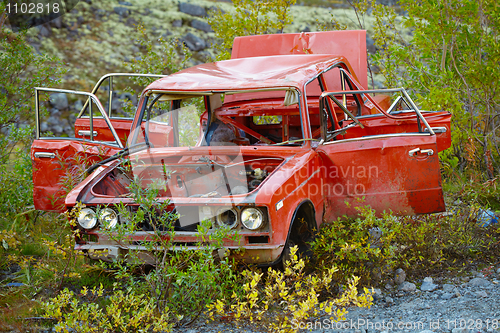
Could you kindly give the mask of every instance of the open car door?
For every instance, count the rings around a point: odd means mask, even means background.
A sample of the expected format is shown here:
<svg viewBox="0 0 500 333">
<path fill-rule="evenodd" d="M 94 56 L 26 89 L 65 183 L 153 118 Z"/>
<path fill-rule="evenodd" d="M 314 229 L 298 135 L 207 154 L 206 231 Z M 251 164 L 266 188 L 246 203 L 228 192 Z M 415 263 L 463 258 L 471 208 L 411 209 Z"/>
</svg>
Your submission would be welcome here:
<svg viewBox="0 0 500 333">
<path fill-rule="evenodd" d="M 139 82 L 140 85 L 145 85 L 149 79 L 158 79 L 166 75 L 123 73 L 110 73 L 100 78 L 95 85 L 91 93 L 56 89 L 36 88 L 36 136 L 31 149 L 31 157 L 33 165 L 34 201 L 35 209 L 50 211 L 62 211 L 64 207 L 64 199 L 69 190 L 85 177 L 84 172 L 86 168 L 118 152 L 125 147 L 136 110 L 137 101 L 131 102 L 136 97 L 131 93 L 123 93 L 119 96 L 116 91 L 123 91 L 130 85 L 130 81 L 125 83 L 116 81 L 118 77 L 128 79 L 132 77 L 145 82 Z M 40 95 L 48 93 L 65 94 L 73 97 L 68 99 L 82 102 L 74 113 L 69 108 L 47 112 L 42 112 L 40 100 Z M 130 99 L 129 107 L 121 107 L 125 99 Z"/>
<path fill-rule="evenodd" d="M 85 177 L 84 172 L 89 166 L 110 156 L 122 150 L 124 147 L 112 125 L 100 102 L 94 94 L 90 93 L 66 90 L 45 88 L 35 88 L 36 106 L 36 137 L 31 148 L 31 157 L 33 166 L 34 204 L 36 209 L 48 211 L 62 211 L 64 207 L 64 200 L 70 189 Z M 62 123 L 64 132 L 55 134 L 47 128 L 47 123 L 55 121 L 55 116 L 48 117 L 49 112 L 40 112 L 39 94 L 45 92 L 69 94 L 87 98 L 87 112 L 80 114 L 75 123 L 81 118 L 89 124 L 89 129 L 83 129 L 71 124 L 72 115 L 58 115 L 59 117 L 68 116 L 68 122 Z M 99 126 L 101 130 L 106 129 L 106 134 L 97 131 Z"/>
<path fill-rule="evenodd" d="M 354 206 L 367 205 L 378 211 L 392 211 L 396 213 L 409 215 L 438 212 L 445 210 L 441 181 L 438 153 L 437 135 L 412 101 L 410 100 L 413 115 L 406 115 L 400 119 L 384 113 L 375 116 L 355 117 L 337 97 L 347 92 L 325 92 L 320 101 L 320 110 L 322 141 L 316 150 L 325 162 L 324 189 L 326 204 L 331 208 L 324 210 L 332 213 L 327 219 L 331 220 L 343 215 L 357 215 Z M 333 101 L 336 107 L 346 113 L 347 119 L 336 125 L 332 123 L 335 118 L 327 99 Z M 396 91 L 400 91 L 409 99 L 404 89 L 392 89 Z M 357 91 L 358 95 L 373 91 Z M 380 118 L 378 122 L 372 123 L 375 117 Z"/>
</svg>

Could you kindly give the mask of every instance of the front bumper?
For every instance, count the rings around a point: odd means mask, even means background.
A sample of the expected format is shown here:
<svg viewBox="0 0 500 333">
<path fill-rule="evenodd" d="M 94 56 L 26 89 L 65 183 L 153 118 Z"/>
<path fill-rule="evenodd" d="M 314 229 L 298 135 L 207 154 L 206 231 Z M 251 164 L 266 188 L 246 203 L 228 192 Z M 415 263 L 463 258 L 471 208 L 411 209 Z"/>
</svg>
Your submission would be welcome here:
<svg viewBox="0 0 500 333">
<path fill-rule="evenodd" d="M 92 233 L 96 237 L 98 241 L 87 241 L 75 244 L 75 250 L 83 252 L 90 258 L 99 260 L 110 261 L 122 260 L 133 261 L 138 260 L 150 264 L 155 264 L 155 254 L 166 251 L 189 251 L 206 249 L 206 246 L 200 245 L 197 233 L 187 232 L 176 232 L 173 242 L 166 242 L 173 245 L 167 249 L 163 246 L 151 242 L 152 232 L 137 232 L 124 238 L 126 241 L 118 242 L 109 238 L 109 236 L 101 233 Z M 280 256 L 284 248 L 284 244 L 275 244 L 269 243 L 270 239 L 268 233 L 254 233 L 250 234 L 242 234 L 242 241 L 240 245 L 237 241 L 230 240 L 224 241 L 224 246 L 220 248 L 214 248 L 213 253 L 214 257 L 222 259 L 226 257 L 247 263 L 264 264 L 275 262 Z M 254 243 L 259 240 L 263 243 Z"/>
</svg>

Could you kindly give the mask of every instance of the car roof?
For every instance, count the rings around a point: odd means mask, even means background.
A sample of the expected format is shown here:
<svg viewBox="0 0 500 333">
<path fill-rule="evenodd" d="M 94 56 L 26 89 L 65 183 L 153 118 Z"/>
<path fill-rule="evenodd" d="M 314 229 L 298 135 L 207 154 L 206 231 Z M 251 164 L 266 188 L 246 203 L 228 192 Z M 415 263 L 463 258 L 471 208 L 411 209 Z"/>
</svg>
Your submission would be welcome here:
<svg viewBox="0 0 500 333">
<path fill-rule="evenodd" d="M 180 71 L 158 80 L 149 85 L 145 90 L 164 91 L 217 91 L 240 90 L 259 88 L 265 89 L 269 88 L 292 87 L 300 89 L 310 80 L 320 73 L 337 64 L 344 63 L 351 69 L 345 58 L 340 56 L 321 54 L 296 54 L 294 55 L 284 55 L 255 57 L 234 59 L 197 65 Z"/>
</svg>

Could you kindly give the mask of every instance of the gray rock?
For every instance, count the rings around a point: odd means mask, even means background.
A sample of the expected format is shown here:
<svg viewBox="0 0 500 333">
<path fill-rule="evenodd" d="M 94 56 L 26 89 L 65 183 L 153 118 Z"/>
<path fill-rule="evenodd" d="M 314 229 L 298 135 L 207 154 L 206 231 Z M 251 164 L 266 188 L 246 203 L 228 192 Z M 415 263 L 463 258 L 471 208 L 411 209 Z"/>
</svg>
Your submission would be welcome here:
<svg viewBox="0 0 500 333">
<path fill-rule="evenodd" d="M 487 297 L 488 296 L 486 292 L 484 291 L 478 291 L 474 293 L 475 296 L 479 298 L 483 297 Z"/>
<path fill-rule="evenodd" d="M 49 126 L 48 126 L 47 122 L 41 122 L 40 126 L 40 130 L 41 132 L 45 132 L 49 130 Z"/>
<path fill-rule="evenodd" d="M 123 105 L 123 101 L 120 100 L 115 98 L 114 100 L 113 98 L 111 105 L 111 109 L 114 111 L 120 110 L 121 109 Z"/>
<path fill-rule="evenodd" d="M 74 104 L 73 107 L 75 110 L 80 111 L 83 107 L 83 102 L 81 100 L 77 100 Z"/>
<path fill-rule="evenodd" d="M 56 126 L 52 126 L 51 131 L 57 136 L 59 136 L 62 132 L 63 134 L 63 127 L 58 125 L 54 125 Z"/>
<path fill-rule="evenodd" d="M 196 29 L 199 30 L 206 32 L 213 32 L 213 30 L 211 26 L 207 23 L 196 19 L 191 21 L 191 26 Z"/>
<path fill-rule="evenodd" d="M 107 15 L 107 14 L 106 10 L 100 8 L 93 11 L 94 12 L 96 16 L 101 18 Z"/>
<path fill-rule="evenodd" d="M 133 6 L 132 3 L 131 3 L 127 1 L 120 1 L 118 2 L 120 5 L 127 6 Z"/>
<path fill-rule="evenodd" d="M 452 292 L 457 288 L 454 285 L 450 284 L 445 284 L 442 286 L 443 292 Z"/>
<path fill-rule="evenodd" d="M 49 101 L 52 106 L 60 110 L 64 110 L 64 109 L 68 108 L 68 101 L 67 97 L 65 93 L 51 93 L 49 97 Z"/>
<path fill-rule="evenodd" d="M 54 19 L 49 22 L 50 26 L 55 28 L 60 29 L 63 27 L 62 19 L 60 15 L 59 17 L 58 17 Z"/>
<path fill-rule="evenodd" d="M 406 292 L 411 292 L 416 290 L 416 285 L 413 283 L 407 282 L 403 282 L 400 286 L 399 284 L 398 290 Z"/>
<path fill-rule="evenodd" d="M 382 235 L 382 230 L 378 227 L 373 227 L 368 230 L 370 236 L 369 237 L 369 241 L 371 244 L 371 246 L 372 248 L 380 246 L 380 244 L 379 242 Z"/>
<path fill-rule="evenodd" d="M 119 97 L 120 100 L 128 100 L 132 102 L 132 104 L 136 105 L 138 100 L 137 101 L 137 96 L 128 92 L 123 92 Z"/>
<path fill-rule="evenodd" d="M 374 267 L 371 271 L 371 277 L 373 281 L 377 282 L 381 280 L 382 278 L 382 273 L 379 267 Z"/>
<path fill-rule="evenodd" d="M 52 32 L 50 26 L 49 26 L 45 24 L 39 26 L 39 36 L 42 37 L 50 37 Z"/>
<path fill-rule="evenodd" d="M 183 41 L 188 48 L 192 51 L 199 51 L 205 49 L 207 46 L 204 40 L 191 33 L 189 33 L 184 36 Z"/>
<path fill-rule="evenodd" d="M 129 17 L 126 22 L 127 25 L 130 26 L 136 26 L 138 22 L 132 17 Z"/>
<path fill-rule="evenodd" d="M 385 299 L 385 302 L 388 304 L 392 304 L 394 301 L 392 297 L 387 296 Z"/>
<path fill-rule="evenodd" d="M 186 14 L 194 16 L 202 17 L 206 17 L 207 15 L 206 9 L 202 7 L 197 5 L 186 3 L 179 3 L 179 11 Z"/>
<path fill-rule="evenodd" d="M 438 286 L 438 285 L 433 283 L 433 279 L 430 277 L 426 277 L 423 282 L 420 288 L 420 290 L 425 291 L 431 291 L 435 290 Z"/>
<path fill-rule="evenodd" d="M 481 278 L 478 277 L 471 280 L 469 282 L 470 285 L 476 287 L 488 287 L 492 284 L 488 280 Z"/>
<path fill-rule="evenodd" d="M 375 43 L 373 39 L 367 35 L 366 37 L 366 41 L 367 51 L 370 53 L 374 54 L 377 50 L 377 49 L 374 43 Z"/>
<path fill-rule="evenodd" d="M 124 18 L 128 17 L 129 16 L 131 12 L 130 9 L 123 7 L 114 7 L 114 12 L 120 16 Z"/>
<path fill-rule="evenodd" d="M 455 297 L 455 294 L 451 293 L 446 292 L 448 293 L 443 293 L 440 297 L 440 299 L 446 300 L 453 299 L 451 298 Z"/>
<path fill-rule="evenodd" d="M 171 23 L 172 27 L 181 27 L 182 25 L 182 20 L 178 19 L 178 20 L 171 21 L 173 22 Z"/>
<path fill-rule="evenodd" d="M 405 280 L 406 276 L 406 274 L 403 269 L 400 268 L 395 271 L 394 280 L 397 285 L 398 285 L 402 284 Z"/>
</svg>

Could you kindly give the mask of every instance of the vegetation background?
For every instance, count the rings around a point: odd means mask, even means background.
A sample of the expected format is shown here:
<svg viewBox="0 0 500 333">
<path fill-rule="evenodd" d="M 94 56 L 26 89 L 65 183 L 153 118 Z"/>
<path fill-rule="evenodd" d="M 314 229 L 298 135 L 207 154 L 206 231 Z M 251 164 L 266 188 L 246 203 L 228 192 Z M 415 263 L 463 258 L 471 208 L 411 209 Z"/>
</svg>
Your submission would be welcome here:
<svg viewBox="0 0 500 333">
<path fill-rule="evenodd" d="M 159 282 L 148 272 L 134 275 L 128 269 L 103 267 L 86 263 L 72 251 L 72 238 L 66 217 L 38 212 L 33 209 L 29 150 L 33 134 L 33 88 L 37 86 L 56 87 L 89 91 L 99 76 L 109 72 L 146 72 L 167 74 L 189 66 L 214 59 L 228 59 L 233 37 L 240 35 L 342 29 L 366 29 L 368 34 L 370 81 L 373 87 L 405 86 L 423 109 L 446 110 L 453 112 L 452 147 L 440 155 L 442 171 L 448 206 L 453 213 L 450 217 L 422 217 L 410 219 L 376 218 L 369 209 L 361 212 L 357 230 L 350 221 L 340 221 L 323 230 L 314 247 L 320 263 L 337 262 L 338 270 L 328 272 L 322 263 L 311 273 L 345 284 L 355 273 L 365 285 L 383 283 L 396 267 L 412 268 L 414 274 L 446 268 L 460 272 L 467 264 L 487 267 L 499 264 L 498 226 L 480 227 L 476 222 L 479 211 L 500 209 L 500 191 L 498 179 L 500 172 L 499 130 L 500 126 L 500 36 L 500 6 L 495 0 L 418 0 L 382 1 L 360 0 L 333 1 L 321 0 L 274 0 L 192 1 L 188 3 L 206 12 L 199 15 L 183 11 L 177 1 L 138 0 L 120 1 L 85 1 L 80 2 L 74 10 L 54 22 L 19 33 L 11 32 L 6 19 L 3 0 L 0 9 L 0 123 L 0 330 L 20 329 L 54 325 L 54 321 L 45 322 L 43 318 L 53 317 L 68 325 L 72 304 L 89 306 L 86 311 L 95 311 L 99 305 L 105 321 L 105 310 L 126 305 L 132 307 L 151 305 L 150 300 L 139 297 L 125 298 L 127 289 L 132 296 L 147 289 L 149 297 L 162 290 L 150 289 Z M 193 267 L 210 267 L 200 279 L 225 282 L 234 289 L 235 295 L 217 294 L 213 303 L 207 301 L 210 317 L 224 310 L 216 300 L 231 299 L 242 319 L 250 320 L 255 313 L 241 305 L 255 300 L 245 298 L 254 292 L 265 296 L 268 286 L 255 270 L 243 276 L 228 265 L 202 265 L 204 257 L 199 256 Z M 163 318 L 157 307 L 138 316 L 138 322 L 152 313 L 162 319 L 166 326 L 151 326 L 149 330 L 166 329 L 191 322 L 182 312 Z M 374 225 L 384 230 L 382 251 L 374 251 L 365 231 Z M 270 274 L 267 281 L 286 280 L 289 286 L 304 275 L 298 260 L 294 269 L 284 276 Z M 259 303 L 259 309 L 279 308 L 272 300 L 273 291 L 268 291 L 267 303 Z M 325 285 L 308 285 L 308 288 L 326 288 L 325 294 L 332 299 L 340 295 Z M 365 302 L 341 295 L 336 305 L 340 311 L 347 302 Z M 324 300 L 308 300 L 304 304 L 319 306 Z M 283 320 L 272 328 L 278 330 L 287 329 Z M 296 301 L 299 296 L 290 291 L 290 302 Z M 77 325 L 83 318 L 71 317 Z M 102 301 L 105 294 L 111 297 L 111 301 Z M 182 267 L 173 271 L 181 275 Z M 123 326 L 122 331 L 134 329 Z"/>
</svg>

